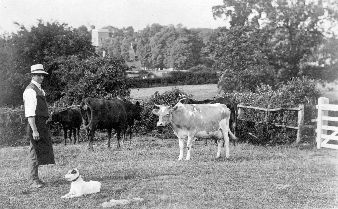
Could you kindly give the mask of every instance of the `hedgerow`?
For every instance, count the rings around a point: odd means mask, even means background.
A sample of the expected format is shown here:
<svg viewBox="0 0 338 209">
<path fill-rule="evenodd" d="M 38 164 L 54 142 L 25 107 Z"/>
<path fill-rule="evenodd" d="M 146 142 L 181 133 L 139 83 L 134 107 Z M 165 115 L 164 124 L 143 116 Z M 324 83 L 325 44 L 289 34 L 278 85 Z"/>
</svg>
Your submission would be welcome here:
<svg viewBox="0 0 338 209">
<path fill-rule="evenodd" d="M 270 85 L 262 85 L 257 88 L 256 92 L 241 92 L 225 93 L 224 97 L 235 103 L 250 106 L 265 108 L 292 108 L 297 107 L 301 104 L 304 104 L 305 109 L 304 122 L 307 125 L 311 125 L 311 119 L 316 118 L 315 106 L 317 99 L 320 95 L 320 93 L 316 86 L 316 81 L 303 77 L 305 78 L 295 78 L 284 84 L 280 84 L 274 91 Z M 297 121 L 298 111 L 288 111 L 270 112 L 268 118 L 264 111 L 249 109 L 243 109 L 245 110 L 242 117 L 239 121 L 238 128 L 241 140 L 259 144 L 284 144 L 294 142 L 296 133 L 297 131 L 293 129 L 277 127 L 272 124 L 282 124 L 290 126 L 297 126 Z"/>
</svg>

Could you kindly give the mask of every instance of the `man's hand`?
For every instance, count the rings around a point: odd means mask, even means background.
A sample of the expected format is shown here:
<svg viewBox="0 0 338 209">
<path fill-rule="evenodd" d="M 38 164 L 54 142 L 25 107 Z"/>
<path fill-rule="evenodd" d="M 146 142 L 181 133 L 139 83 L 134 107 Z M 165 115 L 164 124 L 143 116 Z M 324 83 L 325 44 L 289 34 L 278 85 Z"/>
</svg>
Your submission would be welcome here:
<svg viewBox="0 0 338 209">
<path fill-rule="evenodd" d="M 33 133 L 32 134 L 34 140 L 38 141 L 40 138 L 38 130 L 37 132 L 37 127 L 35 121 L 35 117 L 28 117 L 28 121 L 31 127 Z"/>
<path fill-rule="evenodd" d="M 40 139 L 39 134 L 39 132 L 37 131 L 33 131 L 32 135 L 34 140 L 38 141 Z"/>
</svg>

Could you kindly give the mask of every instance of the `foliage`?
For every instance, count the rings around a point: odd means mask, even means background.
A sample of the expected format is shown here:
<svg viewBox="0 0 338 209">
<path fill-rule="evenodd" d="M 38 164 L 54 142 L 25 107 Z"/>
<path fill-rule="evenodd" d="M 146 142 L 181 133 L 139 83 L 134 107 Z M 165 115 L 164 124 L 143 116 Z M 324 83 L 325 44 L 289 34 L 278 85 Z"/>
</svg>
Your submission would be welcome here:
<svg viewBox="0 0 338 209">
<path fill-rule="evenodd" d="M 232 95 L 238 103 L 241 103 L 245 105 L 249 105 L 266 108 L 292 107 L 297 106 L 300 104 L 305 104 L 314 105 L 319 97 L 319 91 L 317 88 L 315 80 L 312 80 L 305 77 L 301 78 L 294 78 L 286 83 L 280 83 L 275 91 L 270 85 L 262 85 L 258 87 L 255 93 L 251 92 L 237 93 L 239 92 L 225 94 L 228 95 Z"/>
<path fill-rule="evenodd" d="M 307 78 L 295 78 L 285 84 L 281 83 L 275 91 L 269 85 L 262 85 L 258 87 L 256 93 L 250 92 L 236 92 L 224 94 L 224 97 L 233 102 L 239 104 L 239 103 L 248 106 L 252 106 L 271 109 L 278 108 L 293 108 L 298 107 L 300 103 L 305 105 L 305 111 L 304 120 L 305 124 L 311 124 L 311 119 L 315 119 L 316 115 L 314 109 L 317 100 L 320 95 L 315 81 Z M 273 126 L 272 124 L 282 124 L 292 126 L 297 126 L 297 111 L 288 111 L 270 112 L 268 116 L 265 111 L 248 109 L 243 109 L 243 110 L 240 116 L 241 120 L 250 121 L 246 122 L 241 121 L 239 124 L 239 133 L 254 133 L 255 137 L 241 134 L 242 140 L 248 140 L 254 143 L 263 144 L 268 144 L 272 145 L 290 143 L 294 141 L 296 132 L 291 129 L 285 129 Z"/>
<path fill-rule="evenodd" d="M 225 92 L 240 91 L 248 90 L 253 91 L 260 83 L 264 83 L 274 85 L 275 79 L 274 68 L 270 65 L 266 55 L 263 52 L 265 48 L 265 37 L 260 30 L 257 30 L 251 27 L 241 26 L 232 28 L 231 30 L 224 29 L 219 31 L 216 39 L 212 40 L 206 49 L 212 56 L 215 61 L 213 65 L 213 69 L 223 72 L 223 74 L 219 81 L 218 87 Z"/>
<path fill-rule="evenodd" d="M 334 32 L 323 28 L 322 22 L 334 24 L 338 19 L 338 4 L 327 1 L 304 1 L 302 0 L 290 1 L 283 0 L 279 1 L 270 1 L 254 0 L 250 1 L 238 0 L 231 0 L 229 1 L 223 1 L 223 5 L 213 6 L 213 13 L 215 17 L 224 17 L 229 20 L 231 26 L 229 30 L 220 30 L 220 34 L 215 40 L 211 39 L 211 46 L 208 46 L 210 52 L 215 59 L 214 67 L 221 70 L 225 71 L 225 76 L 235 76 L 230 79 L 221 82 L 220 86 L 225 86 L 229 85 L 233 88 L 240 85 L 242 89 L 251 89 L 261 81 L 260 77 L 265 74 L 268 78 L 268 82 L 262 81 L 266 84 L 272 85 L 271 81 L 273 82 L 286 81 L 293 77 L 298 77 L 309 74 L 300 67 L 305 65 L 314 56 L 318 55 L 327 58 L 328 56 L 318 50 L 324 40 L 324 32 Z M 253 86 L 249 84 L 246 88 L 241 84 L 246 84 L 246 76 L 253 74 L 252 79 L 256 80 Z M 318 68 L 322 73 L 324 68 Z M 269 79 L 273 75 L 274 80 Z M 230 91 L 232 90 L 222 87 L 226 90 Z"/>
<path fill-rule="evenodd" d="M 12 105 L 16 106 L 22 104 L 22 92 L 30 80 L 30 67 L 32 64 L 41 63 L 45 65 L 45 70 L 52 74 L 54 69 L 52 63 L 61 56 L 68 56 L 75 55 L 84 58 L 93 54 L 95 50 L 91 44 L 91 38 L 90 33 L 86 27 L 82 26 L 76 29 L 69 27 L 64 23 L 62 24 L 57 22 L 45 23 L 41 20 L 39 20 L 37 25 L 27 29 L 21 24 L 20 29 L 17 34 L 13 34 L 8 37 L 0 38 L 0 60 L 6 60 L 0 67 L 1 80 L 6 82 L 1 85 L 1 95 L 0 106 L 8 105 Z M 48 92 L 51 90 L 58 89 L 58 83 L 55 82 L 48 77 L 47 77 L 44 84 Z"/>
<path fill-rule="evenodd" d="M 62 99 L 65 103 L 70 105 L 74 103 L 77 104 L 84 98 L 89 97 L 109 99 L 118 96 L 128 96 L 130 92 L 127 83 L 126 71 L 128 67 L 123 59 L 119 59 L 114 57 L 105 57 L 105 58 L 93 56 L 83 60 L 76 56 L 59 59 L 55 63 L 58 67 L 54 74 L 59 80 L 61 86 L 63 86 L 63 92 Z"/>
<path fill-rule="evenodd" d="M 5 108 L 1 108 L 0 111 L 0 147 L 11 146 L 18 146 L 27 145 L 28 143 L 26 132 L 27 121 L 25 120 L 24 111 L 25 110 L 17 108 L 15 109 Z"/>
</svg>

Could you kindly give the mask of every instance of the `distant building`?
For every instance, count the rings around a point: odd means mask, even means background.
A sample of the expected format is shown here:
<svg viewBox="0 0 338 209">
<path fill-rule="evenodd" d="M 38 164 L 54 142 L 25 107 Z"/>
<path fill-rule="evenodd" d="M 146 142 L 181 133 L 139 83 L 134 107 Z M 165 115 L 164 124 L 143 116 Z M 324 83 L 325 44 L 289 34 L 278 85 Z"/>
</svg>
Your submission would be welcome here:
<svg viewBox="0 0 338 209">
<path fill-rule="evenodd" d="M 107 29 L 93 29 L 92 32 L 92 45 L 96 47 L 102 46 L 102 44 L 104 41 L 106 39 L 110 37 L 111 37 L 111 32 Z"/>
</svg>

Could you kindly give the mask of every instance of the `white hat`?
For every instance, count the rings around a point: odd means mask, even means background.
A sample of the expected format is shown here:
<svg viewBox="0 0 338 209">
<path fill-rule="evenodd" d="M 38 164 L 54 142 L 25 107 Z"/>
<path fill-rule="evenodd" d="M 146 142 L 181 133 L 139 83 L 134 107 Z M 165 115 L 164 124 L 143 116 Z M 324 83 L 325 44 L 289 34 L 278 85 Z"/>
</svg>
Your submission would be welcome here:
<svg viewBox="0 0 338 209">
<path fill-rule="evenodd" d="M 34 74 L 47 74 L 49 73 L 45 72 L 42 64 L 34 64 L 36 65 L 32 65 L 31 68 L 31 73 Z"/>
</svg>

